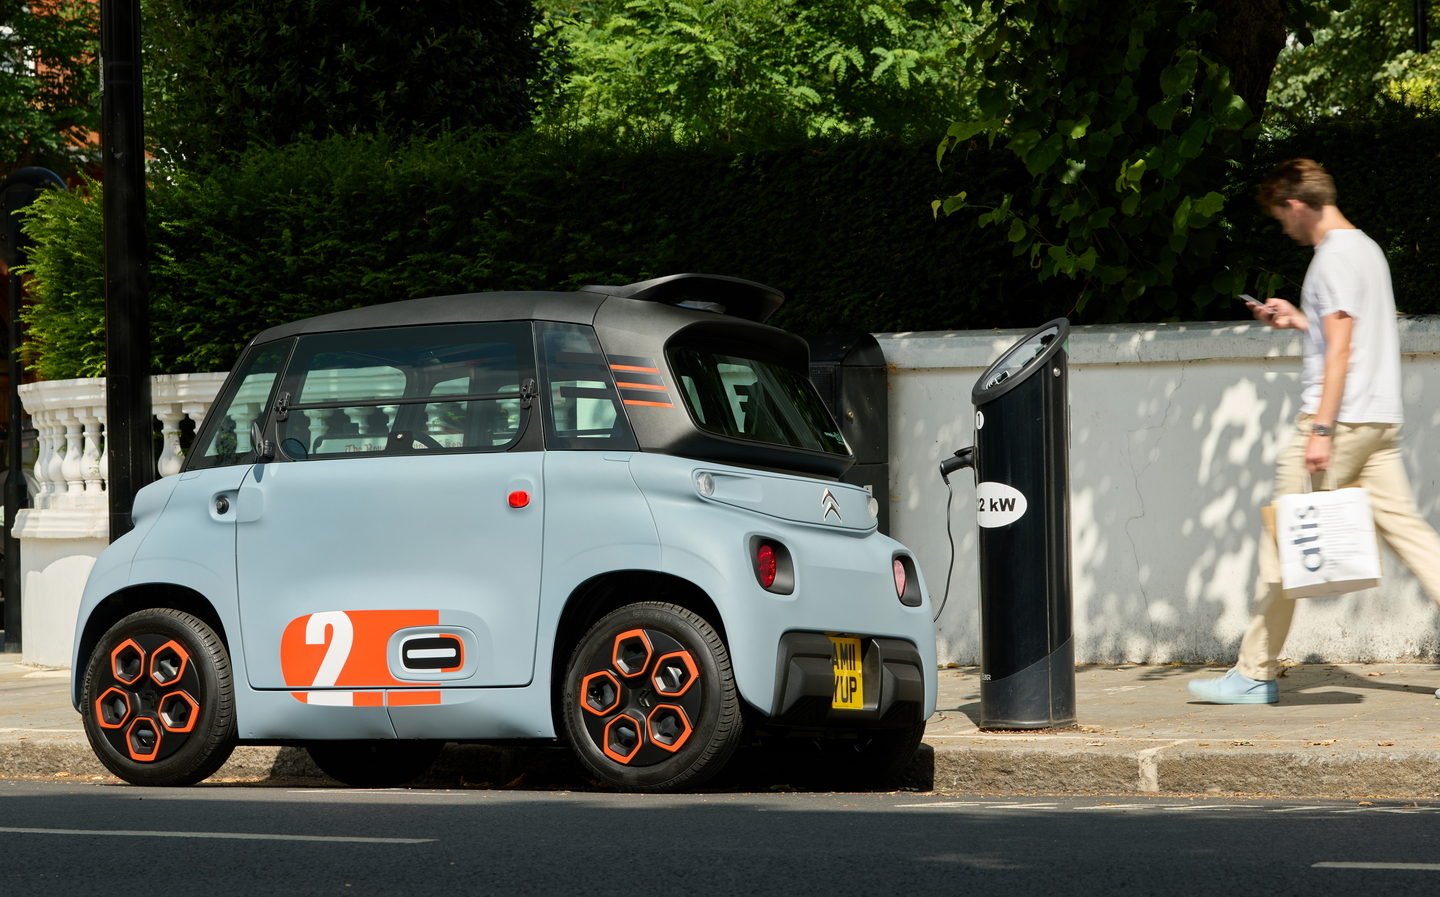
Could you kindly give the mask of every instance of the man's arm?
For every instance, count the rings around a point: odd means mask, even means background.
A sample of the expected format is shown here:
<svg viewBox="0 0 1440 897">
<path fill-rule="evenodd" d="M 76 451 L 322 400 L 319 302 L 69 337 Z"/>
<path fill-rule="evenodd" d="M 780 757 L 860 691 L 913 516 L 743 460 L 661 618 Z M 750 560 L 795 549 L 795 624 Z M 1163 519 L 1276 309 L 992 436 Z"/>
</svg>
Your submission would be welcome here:
<svg viewBox="0 0 1440 897">
<path fill-rule="evenodd" d="M 1321 319 L 1326 346 L 1321 394 L 1314 420 L 1315 425 L 1334 427 L 1342 403 L 1350 359 L 1354 322 L 1354 318 L 1344 311 L 1338 311 Z M 1332 450 L 1332 437 L 1312 434 L 1307 445 L 1306 456 L 1306 469 L 1312 473 L 1328 469 Z"/>
<path fill-rule="evenodd" d="M 1270 297 L 1264 304 L 1251 307 L 1252 315 L 1259 321 L 1275 329 L 1293 329 L 1304 332 L 1308 330 L 1308 321 L 1304 314 L 1290 302 L 1276 297 Z"/>
</svg>

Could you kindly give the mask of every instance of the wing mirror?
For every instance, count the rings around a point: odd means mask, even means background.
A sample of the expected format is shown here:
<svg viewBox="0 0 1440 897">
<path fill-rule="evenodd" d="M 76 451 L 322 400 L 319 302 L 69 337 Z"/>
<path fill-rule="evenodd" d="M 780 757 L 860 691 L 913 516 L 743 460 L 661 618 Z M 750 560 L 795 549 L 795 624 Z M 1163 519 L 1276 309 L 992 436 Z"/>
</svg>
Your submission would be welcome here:
<svg viewBox="0 0 1440 897">
<path fill-rule="evenodd" d="M 274 446 L 270 441 L 264 438 L 264 430 L 260 420 L 256 420 L 251 423 L 250 434 L 251 445 L 257 461 L 262 463 L 272 461 L 275 456 Z"/>
</svg>

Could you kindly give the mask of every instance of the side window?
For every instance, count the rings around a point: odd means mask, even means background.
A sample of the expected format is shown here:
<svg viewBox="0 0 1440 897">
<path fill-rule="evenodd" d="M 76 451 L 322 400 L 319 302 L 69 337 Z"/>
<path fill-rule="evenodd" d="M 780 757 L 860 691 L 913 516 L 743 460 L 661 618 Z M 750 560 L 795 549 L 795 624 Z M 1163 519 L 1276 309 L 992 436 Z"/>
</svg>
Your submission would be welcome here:
<svg viewBox="0 0 1440 897">
<path fill-rule="evenodd" d="M 521 394 L 534 385 L 530 324 L 507 322 L 492 324 L 445 325 L 327 334 L 301 338 L 288 372 L 281 401 L 287 404 L 277 423 L 277 435 L 283 455 L 295 460 L 444 451 L 504 451 L 519 439 L 523 426 Z"/>
<path fill-rule="evenodd" d="M 545 380 L 545 434 L 547 448 L 580 449 L 635 450 L 638 446 L 623 414 L 610 369 L 592 329 L 576 325 L 543 324 L 540 331 L 541 354 Z"/>
<path fill-rule="evenodd" d="M 269 406 L 272 390 L 292 343 L 288 341 L 257 347 L 239 362 L 225 389 L 207 416 L 188 455 L 186 469 L 191 470 L 252 463 L 251 424 L 263 418 Z"/>
</svg>

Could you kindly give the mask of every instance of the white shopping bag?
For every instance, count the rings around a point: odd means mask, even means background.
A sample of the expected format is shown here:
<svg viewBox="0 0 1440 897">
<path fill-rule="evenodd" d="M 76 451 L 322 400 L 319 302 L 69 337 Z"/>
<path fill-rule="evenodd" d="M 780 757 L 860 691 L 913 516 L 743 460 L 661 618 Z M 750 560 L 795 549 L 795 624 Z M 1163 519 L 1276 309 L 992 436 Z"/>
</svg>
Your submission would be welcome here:
<svg viewBox="0 0 1440 897">
<path fill-rule="evenodd" d="M 1275 500 L 1275 534 L 1280 557 L 1283 587 L 1288 598 L 1328 597 L 1378 586 L 1381 575 L 1379 557 L 1369 496 L 1364 488 L 1348 487 L 1335 490 L 1286 495 Z"/>
</svg>

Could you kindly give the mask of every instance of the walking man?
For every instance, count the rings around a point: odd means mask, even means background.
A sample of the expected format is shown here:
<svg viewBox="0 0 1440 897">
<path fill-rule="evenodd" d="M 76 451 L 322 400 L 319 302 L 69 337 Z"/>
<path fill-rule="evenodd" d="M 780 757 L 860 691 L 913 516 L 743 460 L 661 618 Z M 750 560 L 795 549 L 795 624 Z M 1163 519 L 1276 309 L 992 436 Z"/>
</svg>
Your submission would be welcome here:
<svg viewBox="0 0 1440 897">
<path fill-rule="evenodd" d="M 1301 308 L 1277 297 L 1251 309 L 1256 319 L 1275 329 L 1296 329 L 1303 333 L 1302 400 L 1294 434 L 1278 460 L 1274 496 L 1358 483 L 1370 492 L 1376 531 L 1414 574 L 1430 598 L 1440 604 L 1440 535 L 1418 514 L 1397 445 L 1402 421 L 1399 341 L 1390 271 L 1380 246 L 1346 219 L 1337 206 L 1333 178 L 1313 160 L 1295 159 L 1278 166 L 1261 185 L 1258 198 L 1265 211 L 1281 223 L 1284 233 L 1300 244 L 1315 247 L 1301 290 Z M 1189 691 L 1200 700 L 1225 704 L 1276 703 L 1280 653 L 1293 619 L 1294 602 L 1283 593 L 1275 539 L 1263 536 L 1259 552 L 1260 570 L 1254 617 L 1242 641 L 1236 666 L 1223 677 L 1190 681 Z"/>
</svg>

